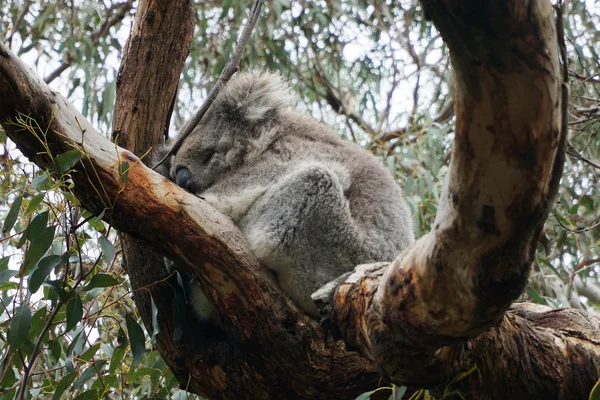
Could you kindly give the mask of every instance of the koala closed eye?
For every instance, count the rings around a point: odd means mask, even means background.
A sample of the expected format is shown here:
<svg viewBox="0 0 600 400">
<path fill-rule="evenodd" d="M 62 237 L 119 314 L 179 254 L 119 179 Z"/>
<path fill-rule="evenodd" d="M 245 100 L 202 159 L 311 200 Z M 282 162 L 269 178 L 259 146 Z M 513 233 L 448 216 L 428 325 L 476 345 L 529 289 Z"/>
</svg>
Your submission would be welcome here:
<svg viewBox="0 0 600 400">
<path fill-rule="evenodd" d="M 318 288 L 362 263 L 392 260 L 413 241 L 412 219 L 402 198 L 402 191 L 389 173 L 376 158 L 356 144 L 343 140 L 320 123 L 293 110 L 290 106 L 289 88 L 278 75 L 267 73 L 239 73 L 220 93 L 201 123 L 182 144 L 172 161 L 177 167 L 172 179 L 180 186 L 206 199 L 215 207 L 232 218 L 246 238 L 252 250 L 265 268 L 276 273 L 279 286 L 299 308 L 312 317 L 318 317 L 316 308 L 310 297 Z M 199 306 L 194 309 L 200 318 L 213 319 L 214 314 L 202 313 Z M 190 298 L 207 298 L 199 295 Z"/>
</svg>

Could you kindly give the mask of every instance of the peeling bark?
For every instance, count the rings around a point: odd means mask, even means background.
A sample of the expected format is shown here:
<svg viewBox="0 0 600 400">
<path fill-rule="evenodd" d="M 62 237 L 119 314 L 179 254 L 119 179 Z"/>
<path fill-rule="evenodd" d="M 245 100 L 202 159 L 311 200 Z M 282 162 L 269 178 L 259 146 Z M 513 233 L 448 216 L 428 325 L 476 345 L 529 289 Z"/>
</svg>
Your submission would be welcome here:
<svg viewBox="0 0 600 400">
<path fill-rule="evenodd" d="M 456 138 L 450 170 L 433 230 L 391 263 L 363 266 L 317 293 L 316 298 L 329 313 L 328 326 L 345 341 L 337 342 L 323 335 L 322 329 L 261 277 L 259 266 L 234 224 L 198 198 L 187 193 L 142 165 L 136 156 L 104 139 L 61 95 L 52 91 L 5 47 L 0 43 L 0 122 L 18 147 L 41 167 L 51 165 L 51 158 L 32 135 L 7 122 L 19 113 L 30 115 L 47 131 L 48 148 L 55 155 L 77 147 L 87 154 L 73 175 L 76 195 L 86 209 L 104 213 L 116 228 L 136 238 L 125 242 L 132 281 L 137 289 L 136 302 L 146 325 L 150 327 L 150 294 L 159 307 L 158 349 L 183 386 L 212 398 L 349 398 L 376 387 L 381 376 L 396 383 L 442 392 L 450 378 L 476 365 L 478 369 L 456 385 L 468 398 L 485 399 L 528 398 L 567 399 L 586 398 L 597 378 L 600 365 L 600 320 L 576 310 L 556 310 L 525 303 L 510 304 L 523 290 L 539 233 L 553 200 L 560 157 L 561 85 L 552 11 L 548 0 L 493 1 L 422 0 L 423 7 L 449 45 L 456 76 Z M 121 70 L 115 128 L 126 145 L 139 154 L 158 141 L 168 123 L 178 68 L 160 68 L 168 41 L 151 41 L 130 39 Z M 181 342 L 173 343 L 172 290 L 165 278 L 161 253 L 179 258 L 195 275 L 223 317 L 228 340 L 219 342 L 190 322 Z M 177 38 L 187 20 L 185 0 L 161 9 L 158 2 L 141 2 L 134 33 L 146 30 L 162 38 Z M 173 12 L 169 23 L 154 25 L 147 18 L 152 7 Z M 187 45 L 182 34 L 175 56 L 181 64 Z M 126 182 L 122 181 L 118 168 L 124 160 L 131 166 Z M 143 81 L 156 84 L 142 96 L 134 96 Z M 149 246 L 158 252 L 128 252 L 127 246 Z"/>
</svg>

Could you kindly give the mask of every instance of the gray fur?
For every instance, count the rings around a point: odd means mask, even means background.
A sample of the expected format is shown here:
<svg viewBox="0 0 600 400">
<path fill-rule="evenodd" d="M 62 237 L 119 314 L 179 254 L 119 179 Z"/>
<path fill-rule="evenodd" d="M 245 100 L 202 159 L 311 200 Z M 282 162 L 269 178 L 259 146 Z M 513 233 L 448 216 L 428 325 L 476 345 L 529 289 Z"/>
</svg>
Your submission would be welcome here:
<svg viewBox="0 0 600 400">
<path fill-rule="evenodd" d="M 191 192 L 204 198 L 220 211 L 230 216 L 238 226 L 262 264 L 276 273 L 281 289 L 307 314 L 316 318 L 318 314 L 310 295 L 324 284 L 362 263 L 392 260 L 414 240 L 411 217 L 403 200 L 400 188 L 389 173 L 375 157 L 355 144 L 341 139 L 320 123 L 291 109 L 289 89 L 278 75 L 267 73 L 237 75 L 217 98 L 203 120 L 161 172 Z M 200 315 L 210 319 L 204 303 L 199 305 L 206 309 Z"/>
</svg>

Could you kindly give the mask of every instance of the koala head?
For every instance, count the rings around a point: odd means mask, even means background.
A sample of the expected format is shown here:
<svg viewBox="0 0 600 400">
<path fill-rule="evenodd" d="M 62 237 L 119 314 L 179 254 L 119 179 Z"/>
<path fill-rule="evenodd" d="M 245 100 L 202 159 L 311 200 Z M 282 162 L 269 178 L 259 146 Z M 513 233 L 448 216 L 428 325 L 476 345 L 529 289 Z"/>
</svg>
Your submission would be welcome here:
<svg viewBox="0 0 600 400">
<path fill-rule="evenodd" d="M 279 75 L 271 73 L 252 74 L 242 73 L 235 76 L 217 97 L 208 112 L 189 137 L 185 139 L 180 148 L 167 165 L 159 171 L 182 187 L 193 193 L 203 192 L 229 171 L 236 169 L 261 154 L 277 136 L 280 131 L 280 116 L 282 110 L 289 106 L 291 98 L 289 88 Z"/>
</svg>

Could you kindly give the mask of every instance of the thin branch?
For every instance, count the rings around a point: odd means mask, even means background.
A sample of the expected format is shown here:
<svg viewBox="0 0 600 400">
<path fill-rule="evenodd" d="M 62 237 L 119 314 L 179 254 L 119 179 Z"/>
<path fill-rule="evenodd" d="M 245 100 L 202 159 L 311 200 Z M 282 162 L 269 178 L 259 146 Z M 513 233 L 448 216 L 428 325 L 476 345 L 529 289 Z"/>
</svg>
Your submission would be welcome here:
<svg viewBox="0 0 600 400">
<path fill-rule="evenodd" d="M 111 17 L 113 18 L 107 18 L 105 22 L 91 35 L 92 43 L 93 45 L 97 45 L 102 37 L 107 33 L 109 29 L 119 23 L 133 7 L 133 0 L 128 0 L 127 2 L 120 4 L 115 8 L 118 10 L 116 14 Z M 65 58 L 57 68 L 44 78 L 44 83 L 49 83 L 57 78 L 66 70 L 70 67 L 74 59 L 72 56 L 67 53 Z"/>
<path fill-rule="evenodd" d="M 211 90 L 206 100 L 198 110 L 179 136 L 174 144 L 164 157 L 151 168 L 154 170 L 177 151 L 185 139 L 191 134 L 194 129 L 202 119 L 216 98 L 220 91 L 237 71 L 246 45 L 259 18 L 262 6 L 262 0 L 254 0 L 250 13 L 249 18 L 243 29 L 230 61 L 227 64 L 221 73 L 216 84 Z"/>
<path fill-rule="evenodd" d="M 572 145 L 572 144 L 568 143 L 566 153 L 577 159 L 586 163 L 595 168 L 600 169 L 600 164 L 597 163 L 585 157 L 578 152 Z"/>
<path fill-rule="evenodd" d="M 556 211 L 554 214 L 555 218 L 561 227 L 568 231 L 572 233 L 584 233 L 592 230 L 598 227 L 600 227 L 600 222 L 588 227 L 579 229 L 573 229 L 567 226 L 559 219 L 557 213 L 556 215 Z"/>
<path fill-rule="evenodd" d="M 29 10 L 29 9 L 31 2 L 30 0 L 26 0 L 14 24 L 11 32 L 7 39 L 6 43 L 7 43 L 9 48 L 11 48 L 12 42 L 12 40 L 14 36 L 17 31 L 20 24 L 26 15 Z"/>
</svg>

